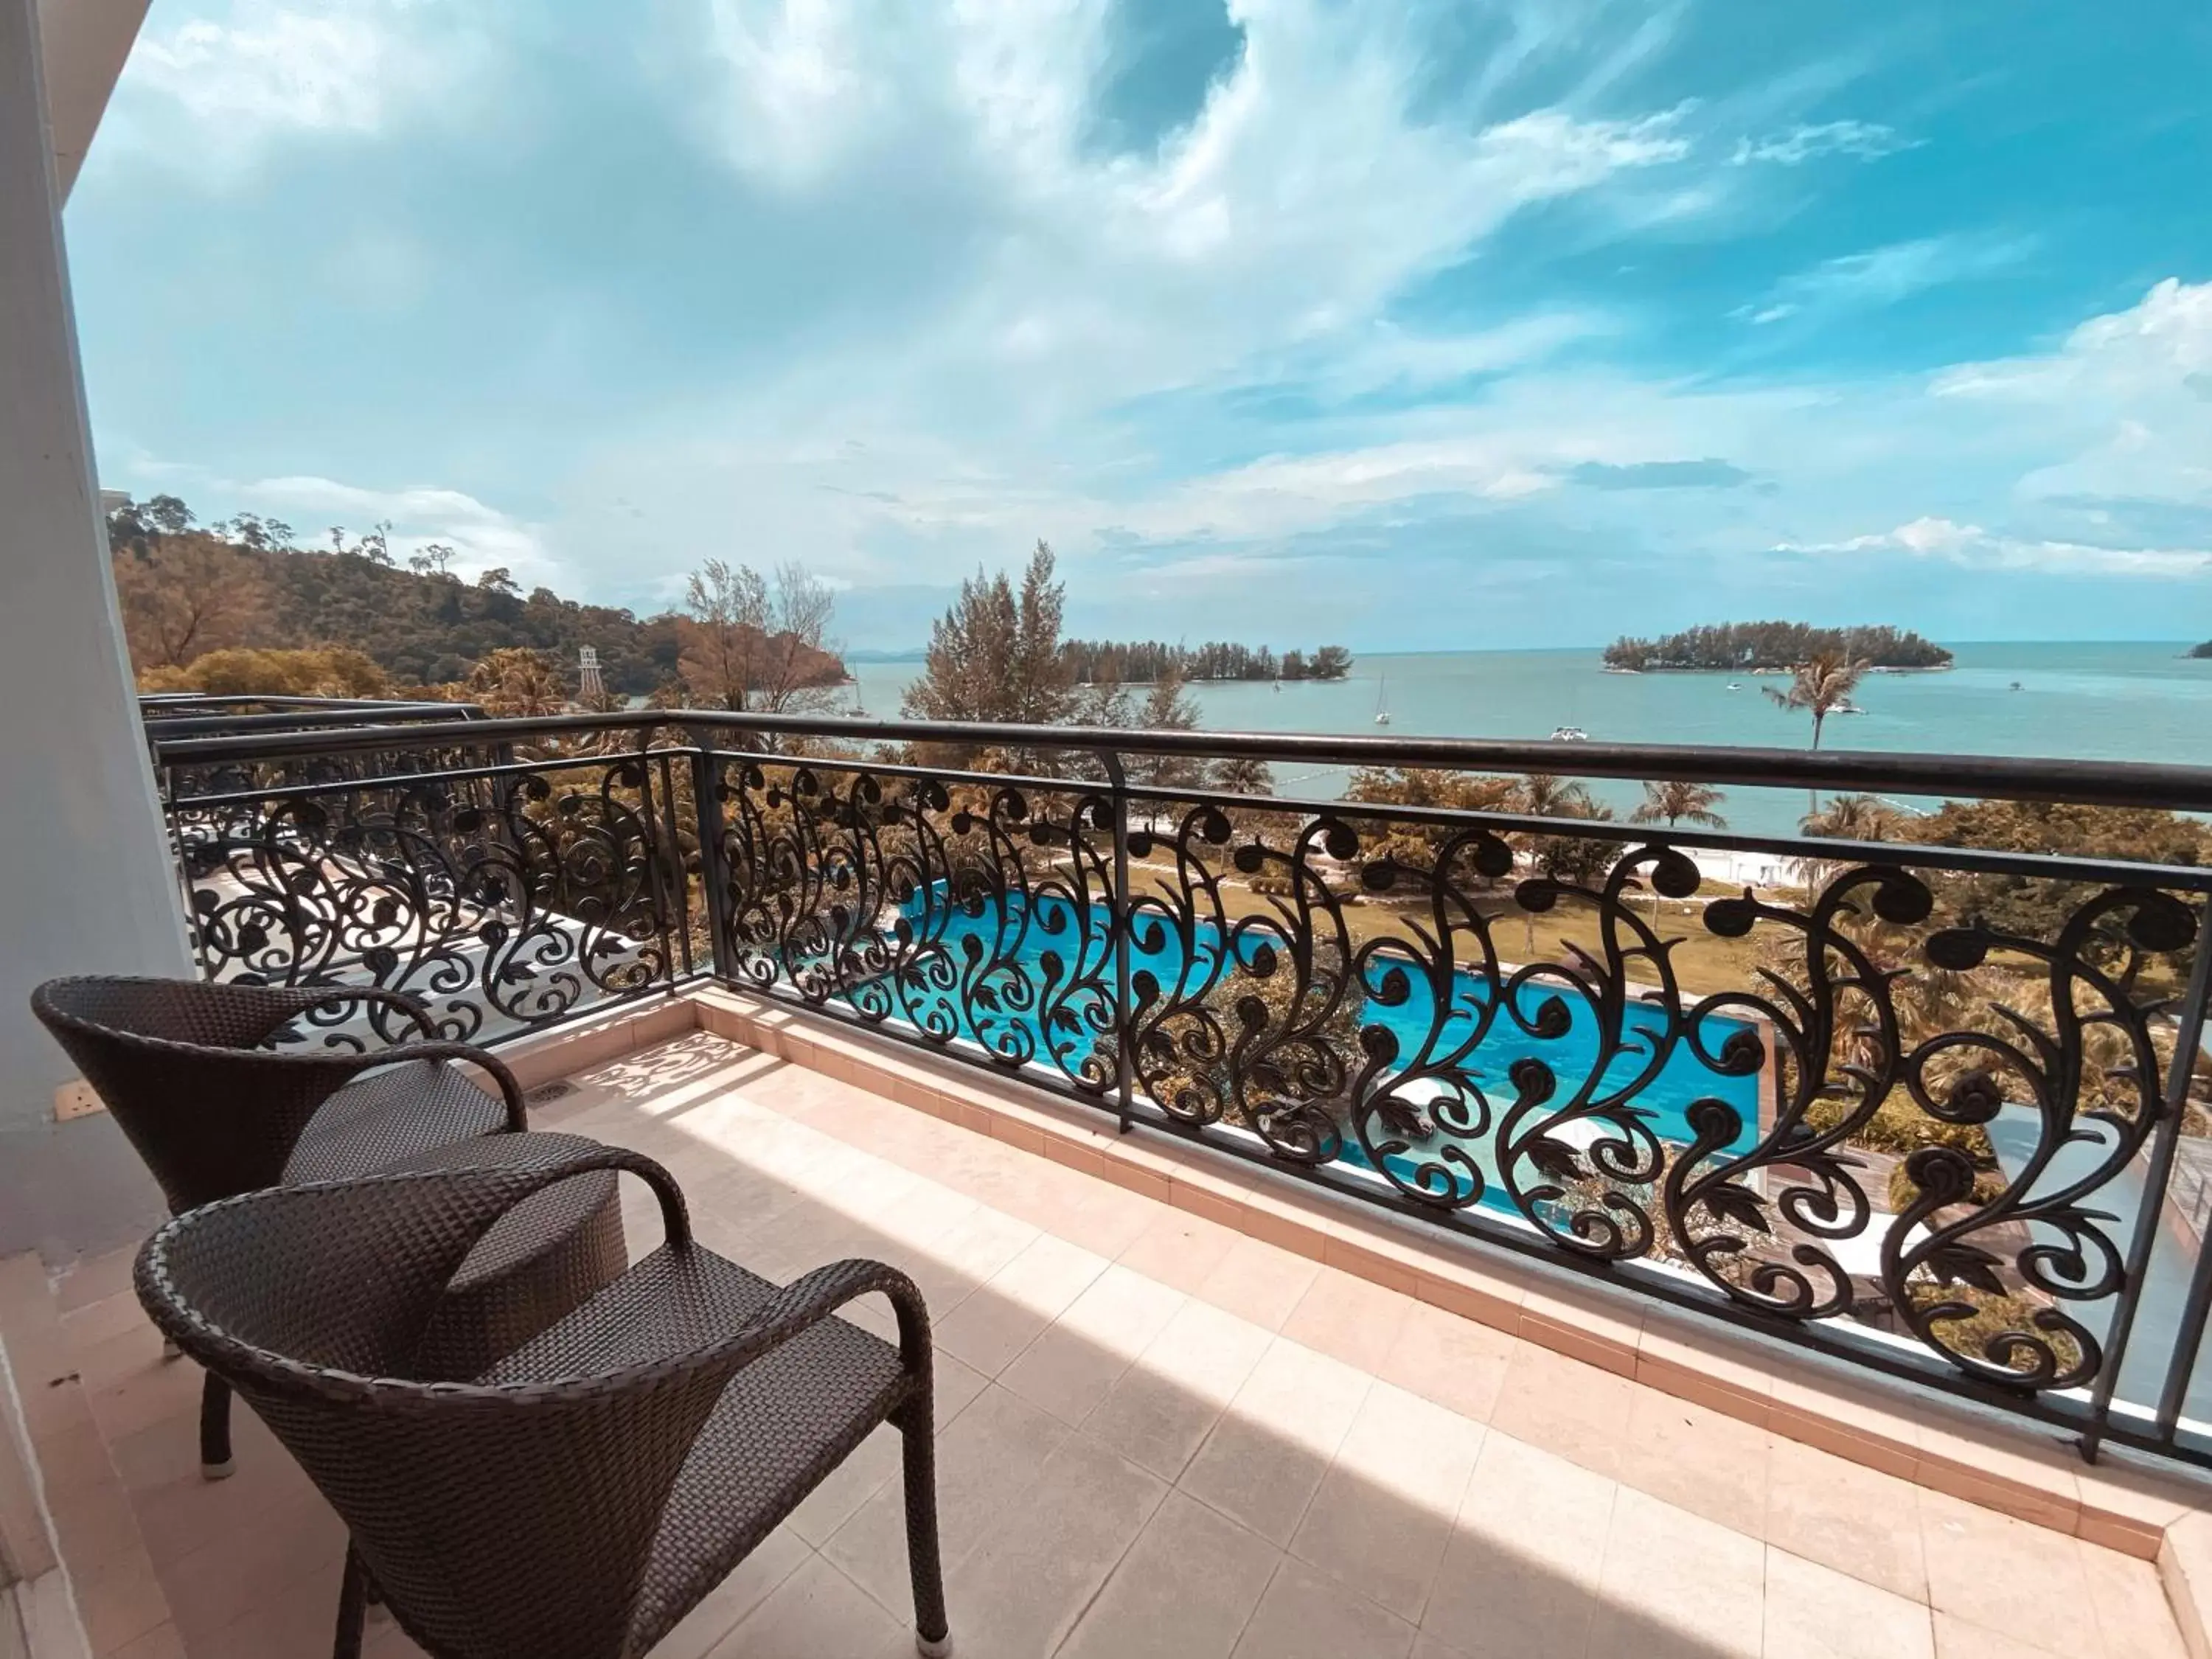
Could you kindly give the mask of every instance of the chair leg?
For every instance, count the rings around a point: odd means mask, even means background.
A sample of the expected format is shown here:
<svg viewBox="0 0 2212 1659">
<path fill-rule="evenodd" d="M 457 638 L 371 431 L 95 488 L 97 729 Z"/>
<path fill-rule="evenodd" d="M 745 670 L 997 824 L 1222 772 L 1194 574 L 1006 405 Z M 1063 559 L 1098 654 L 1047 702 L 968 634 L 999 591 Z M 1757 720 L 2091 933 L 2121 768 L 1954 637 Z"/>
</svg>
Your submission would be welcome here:
<svg viewBox="0 0 2212 1659">
<path fill-rule="evenodd" d="M 890 1419 L 902 1434 L 908 1545 L 915 1610 L 916 1650 L 927 1659 L 945 1659 L 952 1651 L 943 1587 L 934 1475 L 934 1422 L 931 1399 L 927 1390 L 902 1407 Z"/>
<path fill-rule="evenodd" d="M 345 1559 L 332 1659 L 361 1659 L 368 1583 L 366 1569 L 354 1547 L 349 1543 Z"/>
<path fill-rule="evenodd" d="M 231 1390 L 228 1384 L 212 1373 L 204 1376 L 200 1414 L 200 1452 L 203 1477 L 209 1480 L 226 1479 L 234 1472 L 229 1421 Z"/>
</svg>

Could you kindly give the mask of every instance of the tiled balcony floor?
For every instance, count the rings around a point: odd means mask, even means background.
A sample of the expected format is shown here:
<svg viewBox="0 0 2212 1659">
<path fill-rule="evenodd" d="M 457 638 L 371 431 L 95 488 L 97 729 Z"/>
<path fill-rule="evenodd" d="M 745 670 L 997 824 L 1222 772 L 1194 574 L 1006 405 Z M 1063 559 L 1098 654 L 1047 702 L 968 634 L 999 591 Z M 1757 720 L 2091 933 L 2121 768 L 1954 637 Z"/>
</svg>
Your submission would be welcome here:
<svg viewBox="0 0 2212 1659">
<path fill-rule="evenodd" d="M 969 1659 L 1310 1659 L 1745 1656 L 1773 1659 L 2179 1659 L 2184 1651 L 2152 1565 L 1905 1483 L 1534 1346 L 836 1081 L 700 1032 L 586 1075 L 537 1121 L 635 1146 L 668 1164 L 687 1188 L 703 1241 L 775 1279 L 847 1255 L 889 1259 L 921 1284 L 938 1328 L 940 1507 L 955 1645 Z M 196 1370 L 161 1358 L 117 1255 L 62 1281 L 65 1335 L 151 1560 L 171 1622 L 131 1632 L 127 1609 L 99 1621 L 116 1654 L 254 1659 L 327 1654 L 343 1539 L 334 1516 L 249 1413 L 239 1413 L 239 1474 L 210 1486 L 195 1468 Z M 658 1650 L 661 1659 L 880 1659 L 912 1650 L 894 1443 L 884 1430 Z M 658 1242 L 653 1207 L 641 1187 L 624 1199 L 634 1250 Z M 384 1621 L 368 1650 L 380 1659 L 418 1651 Z M 82 1595 L 127 1596 L 129 1586 L 90 1583 Z"/>
</svg>

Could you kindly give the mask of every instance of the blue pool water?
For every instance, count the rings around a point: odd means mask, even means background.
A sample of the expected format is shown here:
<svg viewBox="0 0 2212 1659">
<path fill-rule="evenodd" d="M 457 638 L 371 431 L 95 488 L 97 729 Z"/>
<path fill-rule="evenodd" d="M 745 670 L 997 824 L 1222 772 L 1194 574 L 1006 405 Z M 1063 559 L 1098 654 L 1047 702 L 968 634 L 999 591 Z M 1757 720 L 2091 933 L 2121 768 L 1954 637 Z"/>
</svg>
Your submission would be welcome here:
<svg viewBox="0 0 2212 1659">
<path fill-rule="evenodd" d="M 1087 931 L 1074 904 L 1057 896 L 982 901 L 973 910 L 947 901 L 941 884 L 932 895 L 917 895 L 903 908 L 902 921 L 918 940 L 942 945 L 940 964 L 960 975 L 957 988 L 926 989 L 909 980 L 904 1009 L 893 996 L 894 1017 L 957 1028 L 958 1036 L 1002 1052 L 1010 1036 L 1034 1043 L 1044 1064 L 1056 1040 L 1078 1060 L 1102 1037 L 1083 1022 L 1105 1006 L 1093 991 L 1066 992 L 1070 982 L 1094 979 L 1111 993 L 1114 979 L 1105 906 L 1094 906 Z M 1529 1024 L 1537 1024 L 1543 1004 L 1556 1001 L 1559 1007 L 1540 1036 L 1502 1010 L 1474 1048 L 1452 1066 L 1488 1097 L 1494 1122 L 1518 1097 L 1510 1072 L 1523 1058 L 1541 1061 L 1555 1078 L 1554 1106 L 1573 1099 L 1599 1065 L 1600 1018 L 1583 997 L 1531 983 L 1516 994 L 1516 1008 Z M 1386 983 L 1392 964 L 1385 960 L 1369 969 L 1359 1024 L 1385 1028 L 1397 1039 L 1396 1070 L 1421 1060 L 1449 1061 L 1472 1034 L 1492 994 L 1485 980 L 1462 969 L 1450 979 L 1449 1017 L 1431 1039 L 1437 999 L 1425 975 L 1413 973 L 1401 995 Z M 1694 1138 L 1686 1115 L 1693 1101 L 1716 1098 L 1733 1107 L 1743 1126 L 1730 1150 L 1747 1149 L 1758 1136 L 1759 1076 L 1723 1074 L 1705 1065 L 1686 1043 L 1680 1043 L 1626 1105 L 1662 1140 L 1685 1145 Z M 1171 996 L 1180 982 L 1193 993 L 1205 982 L 1223 947 L 1218 930 L 1202 925 L 1188 942 L 1164 921 L 1156 927 L 1140 912 L 1129 957 L 1132 979 L 1147 973 Z M 1665 1029 L 1661 1011 L 1631 1006 L 1624 1020 L 1632 1038 L 1606 1066 L 1597 1085 L 1600 1095 L 1633 1086 Z M 1458 1144 L 1483 1170 L 1492 1200 L 1511 1208 L 1498 1188 L 1494 1150 L 1484 1142 L 1458 1142 L 1441 1132 L 1419 1151 Z M 1706 1052 L 1716 1054 L 1743 1023 L 1714 1018 L 1700 1031 Z M 1237 944 L 1240 966 L 1249 969 L 1265 940 L 1254 933 Z M 1392 1157 L 1393 1173 L 1411 1180 L 1415 1162 Z M 1345 1161 L 1366 1165 L 1359 1146 L 1351 1143 Z M 1583 1133 L 1605 1130 L 1597 1119 Z M 1421 1099 L 1423 1084 L 1407 1091 Z"/>
</svg>

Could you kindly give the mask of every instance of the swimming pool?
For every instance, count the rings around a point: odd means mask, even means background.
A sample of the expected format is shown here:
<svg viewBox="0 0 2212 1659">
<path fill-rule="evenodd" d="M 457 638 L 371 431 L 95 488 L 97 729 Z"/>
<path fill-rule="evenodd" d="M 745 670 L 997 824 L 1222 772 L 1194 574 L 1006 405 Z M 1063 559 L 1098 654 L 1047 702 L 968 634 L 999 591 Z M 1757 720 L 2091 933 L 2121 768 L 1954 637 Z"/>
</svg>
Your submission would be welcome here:
<svg viewBox="0 0 2212 1659">
<path fill-rule="evenodd" d="M 1000 1052 L 1027 1052 L 1071 1069 L 1094 1049 L 1111 1051 L 1110 1009 L 1115 978 L 1108 907 L 1094 903 L 1086 920 L 1079 906 L 1059 895 L 987 896 L 964 903 L 949 899 L 942 883 L 902 905 L 896 932 L 927 967 L 902 975 L 896 989 L 879 978 L 870 1000 L 896 1019 Z M 1492 1103 L 1493 1135 L 1464 1140 L 1439 1130 L 1410 1158 L 1391 1158 L 1392 1173 L 1412 1181 L 1419 1156 L 1450 1144 L 1462 1149 L 1484 1173 L 1486 1204 L 1514 1207 L 1499 1188 L 1494 1127 L 1517 1097 L 1510 1072 L 1522 1060 L 1540 1060 L 1556 1080 L 1551 1101 L 1562 1105 L 1590 1083 L 1600 1062 L 1601 1017 L 1583 997 L 1538 983 L 1523 984 L 1515 996 L 1520 1021 L 1502 1012 L 1468 1054 L 1459 1055 L 1493 994 L 1486 977 L 1455 970 L 1443 1023 L 1424 976 L 1411 977 L 1408 994 L 1395 1000 L 1382 982 L 1391 965 L 1386 959 L 1368 969 L 1358 1024 L 1387 1029 L 1398 1043 L 1393 1074 L 1425 1059 L 1480 1088 Z M 1615 1115 L 1637 1116 L 1660 1140 L 1683 1146 L 1695 1139 L 1686 1117 L 1693 1102 L 1718 1099 L 1735 1109 L 1741 1128 L 1724 1152 L 1747 1151 L 1758 1138 L 1760 1075 L 1723 1073 L 1705 1064 L 1686 1042 L 1678 1042 L 1664 1064 Z M 1188 951 L 1179 930 L 1139 912 L 1128 957 L 1132 980 L 1148 975 L 1171 994 L 1179 984 L 1190 995 L 1215 971 L 1223 945 L 1218 930 L 1206 923 L 1193 928 Z M 1667 1028 L 1662 1010 L 1631 1004 L 1623 1017 L 1624 1040 L 1595 1082 L 1598 1097 L 1632 1086 Z M 1700 1030 L 1706 1052 L 1717 1054 L 1745 1023 L 1715 1017 Z M 1561 1127 L 1559 1138 L 1578 1146 L 1608 1132 L 1602 1117 Z M 1425 1079 L 1403 1085 L 1403 1096 L 1418 1103 L 1449 1091 L 1447 1084 Z M 1238 947 L 1239 966 L 1248 970 L 1261 941 L 1249 934 Z M 1343 1162 L 1371 1169 L 1358 1142 L 1347 1139 Z M 1549 1002 L 1559 1011 L 1540 1023 L 1539 1011 Z"/>
</svg>

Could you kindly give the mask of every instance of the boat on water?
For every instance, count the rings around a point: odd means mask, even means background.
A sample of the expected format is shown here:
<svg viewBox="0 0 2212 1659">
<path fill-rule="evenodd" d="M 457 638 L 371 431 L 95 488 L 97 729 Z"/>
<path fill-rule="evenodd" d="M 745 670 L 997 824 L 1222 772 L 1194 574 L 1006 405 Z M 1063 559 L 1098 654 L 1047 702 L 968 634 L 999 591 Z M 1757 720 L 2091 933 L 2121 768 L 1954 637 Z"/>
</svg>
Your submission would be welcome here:
<svg viewBox="0 0 2212 1659">
<path fill-rule="evenodd" d="M 1388 726 L 1392 722 L 1387 702 L 1387 675 L 1381 678 L 1378 685 L 1378 693 L 1376 707 L 1373 717 L 1373 723 L 1378 726 Z"/>
<path fill-rule="evenodd" d="M 1570 726 L 1561 726 L 1555 728 L 1551 736 L 1552 740 L 1577 742 L 1588 740 L 1588 733 L 1581 727 Z"/>
<path fill-rule="evenodd" d="M 1830 712 L 1836 714 L 1850 715 L 1863 715 L 1869 712 L 1850 700 L 1846 700 L 1836 705 Z"/>
<path fill-rule="evenodd" d="M 1742 689 L 1741 682 L 1729 682 L 1726 686 L 1726 690 L 1731 692 L 1737 691 Z"/>
</svg>

